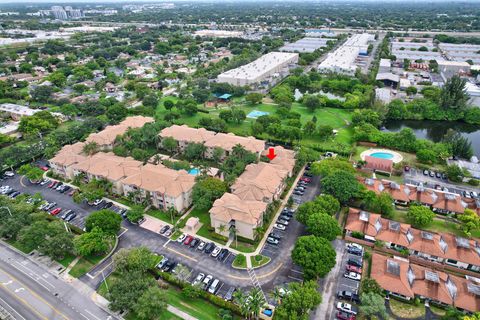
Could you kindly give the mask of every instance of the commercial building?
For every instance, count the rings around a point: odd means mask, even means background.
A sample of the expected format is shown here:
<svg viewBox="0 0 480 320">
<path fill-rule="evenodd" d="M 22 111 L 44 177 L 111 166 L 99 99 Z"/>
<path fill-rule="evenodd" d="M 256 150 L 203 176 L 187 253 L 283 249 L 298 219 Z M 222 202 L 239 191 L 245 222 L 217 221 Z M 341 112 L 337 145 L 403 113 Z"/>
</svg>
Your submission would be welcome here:
<svg viewBox="0 0 480 320">
<path fill-rule="evenodd" d="M 341 46 L 333 52 L 329 53 L 326 58 L 318 67 L 319 72 L 330 73 L 328 72 L 350 75 L 354 75 L 357 68 L 356 60 L 359 55 L 367 55 L 369 42 L 374 41 L 374 35 L 366 33 L 356 34 L 351 37 Z"/>
<path fill-rule="evenodd" d="M 244 33 L 240 31 L 217 30 L 215 30 L 205 29 L 203 30 L 198 30 L 194 32 L 194 36 L 206 37 L 223 38 L 238 38 L 242 37 Z"/>
<path fill-rule="evenodd" d="M 409 50 L 413 49 L 417 50 L 421 48 L 425 48 L 429 51 L 436 49 L 432 41 L 420 42 L 413 42 L 403 41 L 405 42 L 397 41 L 392 41 L 391 44 L 391 49 L 394 50 Z"/>
<path fill-rule="evenodd" d="M 288 43 L 279 49 L 279 51 L 286 52 L 311 53 L 316 50 L 327 46 L 327 41 L 336 41 L 336 39 L 321 38 L 315 37 L 306 37 L 293 43 Z"/>
<path fill-rule="evenodd" d="M 13 120 L 18 121 L 23 117 L 26 116 L 31 116 L 35 114 L 36 113 L 42 111 L 39 109 L 32 109 L 28 107 L 16 104 L 8 103 L 2 103 L 4 104 L 0 104 L 0 112 L 4 113 L 11 117 Z"/>
<path fill-rule="evenodd" d="M 271 52 L 254 61 L 238 68 L 232 69 L 223 73 L 218 76 L 217 81 L 221 83 L 228 83 L 232 85 L 238 86 L 267 84 L 277 78 L 284 78 L 288 73 L 289 69 L 294 67 L 298 61 L 299 56 L 298 53 L 275 52 Z"/>
<path fill-rule="evenodd" d="M 379 68 L 378 73 L 387 73 L 391 71 L 391 60 L 389 59 L 380 59 Z"/>
<path fill-rule="evenodd" d="M 436 263 L 473 271 L 480 272 L 480 242 L 476 239 L 468 239 L 447 233 L 435 233 L 413 228 L 408 224 L 395 221 L 383 218 L 380 214 L 372 213 L 350 207 L 345 228 L 347 236 L 351 236 L 353 232 L 360 233 L 364 240 L 374 243 L 376 241 L 382 241 L 385 247 L 391 249 L 399 251 L 407 250 L 410 256 Z"/>
<path fill-rule="evenodd" d="M 68 16 L 66 10 L 61 6 L 52 6 L 51 9 L 51 11 L 54 16 L 56 20 L 67 20 L 68 18 Z"/>
<path fill-rule="evenodd" d="M 478 53 L 480 50 L 480 45 L 464 44 L 460 44 L 440 43 L 438 46 L 445 56 L 450 60 L 456 61 L 460 61 L 464 62 L 465 61 L 472 60 L 474 64 L 480 63 L 480 54 Z"/>
<path fill-rule="evenodd" d="M 414 61 L 416 60 L 420 60 L 427 61 L 434 60 L 438 61 L 445 60 L 442 56 L 440 52 L 429 51 L 407 50 L 402 50 L 398 48 L 396 48 L 391 50 L 391 54 L 395 56 L 397 61 L 400 61 L 406 59 Z"/>
<path fill-rule="evenodd" d="M 410 263 L 408 260 L 398 257 L 389 257 L 374 253 L 372 256 L 372 267 L 371 278 L 376 280 L 379 285 L 391 295 L 399 297 L 403 299 L 410 300 L 416 298 L 427 299 L 432 303 L 448 306 L 452 305 L 461 310 L 472 312 L 480 311 L 480 279 L 469 276 L 462 277 Z"/>
</svg>

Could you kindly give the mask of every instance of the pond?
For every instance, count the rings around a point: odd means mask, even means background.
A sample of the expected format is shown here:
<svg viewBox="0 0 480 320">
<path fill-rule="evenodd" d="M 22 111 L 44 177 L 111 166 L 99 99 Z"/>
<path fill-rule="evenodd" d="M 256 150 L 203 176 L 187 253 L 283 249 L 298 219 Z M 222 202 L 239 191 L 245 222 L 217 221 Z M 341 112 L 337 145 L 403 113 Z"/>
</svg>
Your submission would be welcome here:
<svg viewBox="0 0 480 320">
<path fill-rule="evenodd" d="M 411 120 L 402 120 L 400 121 L 388 121 L 384 125 L 387 131 L 396 132 L 404 128 L 408 128 L 412 129 L 417 138 L 426 139 L 430 140 L 434 142 L 439 142 L 449 129 L 453 129 L 459 132 L 463 136 L 467 138 L 471 141 L 473 150 L 475 155 L 480 156 L 480 127 L 460 122 L 436 121 L 431 121 L 425 120 L 421 121 Z"/>
</svg>

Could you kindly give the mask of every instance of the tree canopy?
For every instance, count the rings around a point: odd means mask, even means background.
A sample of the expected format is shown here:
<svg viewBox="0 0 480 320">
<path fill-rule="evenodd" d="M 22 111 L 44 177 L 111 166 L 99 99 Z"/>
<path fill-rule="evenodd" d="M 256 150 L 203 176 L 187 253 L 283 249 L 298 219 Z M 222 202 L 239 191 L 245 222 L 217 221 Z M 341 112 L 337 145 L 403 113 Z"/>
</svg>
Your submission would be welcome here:
<svg viewBox="0 0 480 320">
<path fill-rule="evenodd" d="M 326 276 L 331 269 L 335 266 L 336 260 L 336 253 L 330 242 L 324 238 L 317 237 L 313 235 L 308 236 L 303 236 L 298 238 L 292 253 L 292 258 L 295 263 L 303 268 L 305 280 L 315 279 Z"/>
</svg>

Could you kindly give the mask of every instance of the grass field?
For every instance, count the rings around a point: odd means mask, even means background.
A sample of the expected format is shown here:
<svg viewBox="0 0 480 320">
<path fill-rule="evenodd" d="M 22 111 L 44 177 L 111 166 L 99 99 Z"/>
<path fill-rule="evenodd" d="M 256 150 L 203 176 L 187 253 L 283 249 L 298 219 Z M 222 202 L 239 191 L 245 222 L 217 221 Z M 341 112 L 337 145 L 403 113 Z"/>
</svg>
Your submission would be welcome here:
<svg viewBox="0 0 480 320">
<path fill-rule="evenodd" d="M 425 307 L 423 303 L 420 303 L 419 307 L 413 304 L 402 302 L 395 299 L 390 299 L 390 306 L 393 313 L 398 316 L 404 318 L 414 318 L 423 317 L 425 314 Z"/>
<path fill-rule="evenodd" d="M 187 220 L 191 217 L 198 217 L 202 225 L 198 231 L 197 230 L 197 235 L 201 236 L 221 244 L 225 245 L 227 241 L 223 241 L 212 237 L 212 233 L 207 229 L 209 228 L 211 224 L 210 215 L 208 211 L 200 210 L 196 208 L 195 207 L 185 219 Z"/>
<path fill-rule="evenodd" d="M 251 262 L 253 267 L 259 267 L 264 265 L 268 263 L 271 259 L 272 258 L 268 257 L 262 255 L 258 255 L 254 257 L 251 257 Z"/>
<path fill-rule="evenodd" d="M 77 278 L 85 274 L 105 257 L 105 255 L 101 255 L 99 256 L 92 256 L 82 257 L 75 265 L 70 271 L 69 274 L 74 277 Z"/>
<path fill-rule="evenodd" d="M 66 256 L 63 259 L 58 261 L 59 263 L 65 267 L 68 267 L 72 261 L 77 257 L 75 256 L 70 254 Z"/>
</svg>

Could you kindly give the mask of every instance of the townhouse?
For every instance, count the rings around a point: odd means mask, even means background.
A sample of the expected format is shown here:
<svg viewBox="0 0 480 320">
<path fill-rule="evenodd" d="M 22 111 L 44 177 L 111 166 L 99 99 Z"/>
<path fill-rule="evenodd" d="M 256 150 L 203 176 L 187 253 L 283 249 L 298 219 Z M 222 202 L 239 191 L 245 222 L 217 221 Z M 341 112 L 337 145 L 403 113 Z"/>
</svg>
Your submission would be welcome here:
<svg viewBox="0 0 480 320">
<path fill-rule="evenodd" d="M 252 200 L 245 200 L 234 194 L 229 193 L 225 193 L 222 197 L 216 200 L 210 210 L 211 226 L 215 228 L 215 232 L 228 237 L 231 228 L 235 228 L 237 235 L 253 240 L 256 236 L 256 229 L 262 225 L 263 221 L 263 216 L 268 204 L 262 201 Z"/>
<path fill-rule="evenodd" d="M 65 145 L 53 158 L 49 160 L 49 164 L 52 170 L 55 174 L 60 175 L 66 177 L 70 179 L 74 176 L 73 171 L 72 165 L 74 165 L 84 161 L 87 158 L 82 153 L 85 143 L 81 142 L 76 143 L 71 145 Z"/>
<path fill-rule="evenodd" d="M 203 128 L 192 128 L 185 125 L 173 125 L 163 129 L 159 134 L 161 138 L 169 137 L 175 139 L 178 143 L 178 148 L 182 153 L 190 143 L 194 143 L 203 144 L 215 135 L 215 132 L 207 130 Z"/>
<path fill-rule="evenodd" d="M 97 133 L 93 133 L 88 136 L 85 142 L 90 143 L 94 142 L 98 145 L 100 149 L 105 150 L 112 150 L 115 142 L 116 137 L 123 134 L 130 128 L 138 128 L 142 127 L 147 123 L 154 122 L 154 119 L 150 117 L 138 116 L 133 116 L 127 118 L 123 121 L 116 125 L 107 126 L 105 129 Z"/>
<path fill-rule="evenodd" d="M 397 257 L 389 257 L 374 253 L 372 256 L 372 263 L 375 267 L 371 270 L 371 278 L 375 279 L 382 288 L 387 291 L 390 295 L 397 296 L 403 299 L 410 300 L 416 298 L 425 299 L 437 304 L 445 306 L 452 305 L 461 310 L 469 312 L 475 312 L 480 310 L 480 279 L 475 277 L 467 276 L 462 277 L 431 269 L 410 263 L 405 259 Z"/>
<path fill-rule="evenodd" d="M 480 243 L 478 239 L 468 239 L 447 233 L 435 233 L 413 228 L 408 224 L 382 218 L 381 215 L 360 210 L 361 209 L 350 208 L 345 227 L 347 236 L 352 236 L 353 232 L 362 233 L 364 240 L 372 242 L 382 241 L 387 248 L 397 250 L 407 250 L 410 256 L 419 258 L 440 264 L 444 264 L 462 269 L 480 272 Z"/>
<path fill-rule="evenodd" d="M 378 194 L 386 192 L 390 194 L 396 204 L 405 206 L 413 202 L 421 204 L 430 208 L 435 212 L 442 214 L 447 214 L 451 213 L 460 214 L 464 212 L 465 208 L 470 207 L 474 209 L 476 208 L 476 203 L 463 198 L 460 195 L 423 187 L 424 186 L 416 186 L 408 184 L 405 185 L 387 180 L 381 180 L 369 178 L 359 178 L 360 182 L 364 184 L 368 190 L 373 191 Z"/>
</svg>

